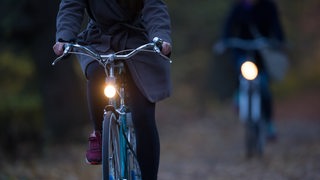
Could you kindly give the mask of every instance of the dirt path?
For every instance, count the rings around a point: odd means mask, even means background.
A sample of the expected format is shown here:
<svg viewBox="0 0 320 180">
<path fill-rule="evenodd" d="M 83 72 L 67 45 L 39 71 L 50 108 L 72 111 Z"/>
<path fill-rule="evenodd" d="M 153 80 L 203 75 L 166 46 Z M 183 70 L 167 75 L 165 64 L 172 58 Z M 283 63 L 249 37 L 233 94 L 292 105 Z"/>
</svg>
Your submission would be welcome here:
<svg viewBox="0 0 320 180">
<path fill-rule="evenodd" d="M 215 107 L 207 111 L 206 115 L 199 117 L 191 111 L 170 107 L 166 104 L 160 104 L 158 111 L 158 118 L 162 120 L 158 122 L 161 139 L 161 159 L 159 173 L 159 180 L 200 180 L 243 180 L 281 180 L 302 179 L 311 180 L 320 179 L 320 110 L 320 96 L 315 93 L 309 93 L 305 96 L 276 103 L 276 115 L 279 138 L 277 142 L 267 145 L 264 158 L 259 158 L 248 160 L 244 158 L 243 127 L 236 119 L 229 107 L 225 106 Z M 72 144 L 65 146 L 60 145 L 47 147 L 45 155 L 28 161 L 0 162 L 0 179 L 25 180 L 33 179 L 38 180 L 88 180 L 101 179 L 100 166 L 91 166 L 85 165 L 83 160 L 86 144 Z"/>
<path fill-rule="evenodd" d="M 268 144 L 266 148 L 265 157 L 261 159 L 254 159 L 248 160 L 244 157 L 243 130 L 242 126 L 239 122 L 235 121 L 229 116 L 218 115 L 198 120 L 195 119 L 192 123 L 181 125 L 173 125 L 169 128 L 163 128 L 167 130 L 162 132 L 162 158 L 159 179 L 164 180 L 185 179 L 183 180 L 201 179 L 208 180 L 227 179 L 260 180 L 264 179 L 268 180 L 297 179 L 320 179 L 320 145 L 319 141 L 320 133 L 320 123 L 315 121 L 309 121 L 305 122 L 297 121 L 281 121 L 277 123 L 279 138 L 277 142 L 272 144 Z"/>
<path fill-rule="evenodd" d="M 295 96 L 295 98 L 275 103 L 275 116 L 279 137 L 276 143 L 267 144 L 266 150 L 264 158 L 260 159 L 259 158 L 248 160 L 244 157 L 243 128 L 241 123 L 237 121 L 233 112 L 227 107 L 216 108 L 200 119 L 185 112 L 170 112 L 175 115 L 174 119 L 181 119 L 177 122 L 168 121 L 161 124 L 162 144 L 162 158 L 160 170 L 159 179 L 164 180 L 179 179 L 190 180 L 195 179 L 214 180 L 225 179 L 262 180 L 311 179 L 320 179 L 320 94 L 316 91 L 311 91 Z"/>
</svg>

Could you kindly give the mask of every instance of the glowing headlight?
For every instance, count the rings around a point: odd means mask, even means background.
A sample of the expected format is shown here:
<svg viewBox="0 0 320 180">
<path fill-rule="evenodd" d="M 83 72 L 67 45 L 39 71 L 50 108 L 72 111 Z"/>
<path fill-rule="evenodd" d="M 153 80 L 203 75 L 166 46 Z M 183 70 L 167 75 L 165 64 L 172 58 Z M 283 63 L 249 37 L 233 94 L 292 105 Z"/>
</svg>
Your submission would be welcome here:
<svg viewBox="0 0 320 180">
<path fill-rule="evenodd" d="M 105 86 L 104 92 L 105 96 L 109 98 L 110 98 L 114 97 L 116 93 L 116 89 L 114 85 L 108 84 Z"/>
<path fill-rule="evenodd" d="M 257 67 L 254 63 L 250 61 L 248 61 L 244 62 L 241 66 L 241 72 L 244 78 L 246 78 L 248 80 L 253 80 L 257 77 L 258 73 L 258 71 Z"/>
</svg>

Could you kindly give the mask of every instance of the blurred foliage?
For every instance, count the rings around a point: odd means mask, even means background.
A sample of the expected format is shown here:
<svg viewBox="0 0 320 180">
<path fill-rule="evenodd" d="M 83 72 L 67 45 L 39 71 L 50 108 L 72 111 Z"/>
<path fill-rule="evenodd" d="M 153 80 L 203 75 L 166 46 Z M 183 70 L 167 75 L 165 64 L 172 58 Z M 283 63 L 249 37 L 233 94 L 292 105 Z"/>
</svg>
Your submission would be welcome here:
<svg viewBox="0 0 320 180">
<path fill-rule="evenodd" d="M 11 152 L 17 150 L 17 146 L 27 141 L 41 141 L 41 135 L 43 130 L 42 111 L 41 98 L 38 90 L 35 85 L 36 84 L 35 77 L 35 69 L 34 64 L 28 53 L 23 53 L 19 54 L 8 50 L 3 50 L 0 54 L 0 72 L 2 77 L 0 83 L 0 126 L 0 141 L 4 149 Z"/>
<path fill-rule="evenodd" d="M 22 43 L 29 40 L 33 38 L 30 34 L 33 34 L 34 28 L 42 18 L 40 17 L 45 17 L 45 15 L 38 16 L 38 14 L 34 12 L 37 11 L 33 6 L 33 1 L 23 0 L 2 0 L 0 3 L 0 18 L 1 16 L 0 25 L 0 30 L 1 28 L 0 34 L 1 40 L 11 44 L 18 45 L 24 45 L 20 43 Z"/>
<path fill-rule="evenodd" d="M 211 49 L 216 40 L 219 38 L 226 11 L 231 3 L 231 1 L 212 1 L 208 0 L 190 1 L 187 2 L 180 0 L 167 1 L 171 17 L 172 23 L 173 51 L 172 76 L 174 83 L 174 94 L 171 100 L 178 104 L 190 107 L 195 107 L 202 108 L 206 103 L 206 101 L 213 100 L 211 97 L 213 96 L 217 97 L 217 90 L 221 87 L 226 90 L 225 86 L 229 86 L 230 85 L 227 78 L 225 78 L 223 83 L 217 76 L 222 77 L 222 76 L 229 77 L 232 73 L 223 72 L 223 70 L 229 70 L 225 64 L 220 64 L 225 60 L 217 60 Z M 222 67 L 226 67 L 226 69 L 221 68 L 218 64 L 222 65 Z"/>
<path fill-rule="evenodd" d="M 39 93 L 34 87 L 35 83 L 34 74 L 34 65 L 32 61 L 29 56 L 25 54 L 19 55 L 14 54 L 14 52 L 6 51 L 0 53 L 0 72 L 7 78 L 3 78 L 0 82 L 1 89 L 0 90 L 0 95 L 1 99 L 0 106 L 0 113 L 3 114 L 7 111 L 19 110 L 28 109 L 39 109 L 41 105 L 40 104 L 40 98 Z"/>
<path fill-rule="evenodd" d="M 206 101 L 227 100 L 232 96 L 233 89 L 235 86 L 235 79 L 232 70 L 230 60 L 228 54 L 221 56 L 214 54 L 211 46 L 219 40 L 223 24 L 229 10 L 231 3 L 236 0 L 226 1 L 214 1 L 208 0 L 190 1 L 186 2 L 181 0 L 167 0 L 172 19 L 174 46 L 172 75 L 174 82 L 174 95 L 173 100 L 181 104 L 189 104 L 194 107 L 195 102 L 202 102 L 195 105 L 200 106 L 205 105 Z M 273 83 L 272 87 L 277 98 L 285 97 L 289 98 L 298 91 L 312 87 L 320 87 L 320 54 L 318 50 L 320 47 L 320 35 L 318 30 L 320 26 L 319 18 L 320 14 L 319 10 L 320 4 L 319 0 L 308 0 L 304 1 L 296 0 L 276 0 L 279 10 L 280 16 L 287 39 L 290 62 L 290 69 L 284 81 Z M 186 93 L 190 94 L 186 99 Z"/>
<path fill-rule="evenodd" d="M 55 19 L 58 7 L 60 1 L 49 1 L 45 3 L 41 3 L 37 0 L 1 0 L 0 5 L 0 72 L 1 77 L 0 84 L 0 152 L 4 150 L 9 154 L 16 158 L 20 153 L 25 153 L 28 157 L 32 154 L 37 153 L 41 151 L 42 143 L 57 140 L 66 141 L 79 136 L 79 132 L 83 126 L 85 118 L 85 111 L 86 107 L 83 102 L 85 98 L 84 91 L 78 89 L 80 85 L 71 63 L 65 63 L 64 68 L 60 67 L 52 68 L 51 63 L 55 57 L 52 48 L 55 39 L 54 35 L 55 31 Z M 35 144 L 30 146 L 30 151 L 26 150 L 25 144 Z M 20 149 L 24 147 L 23 151 L 16 151 Z"/>
</svg>

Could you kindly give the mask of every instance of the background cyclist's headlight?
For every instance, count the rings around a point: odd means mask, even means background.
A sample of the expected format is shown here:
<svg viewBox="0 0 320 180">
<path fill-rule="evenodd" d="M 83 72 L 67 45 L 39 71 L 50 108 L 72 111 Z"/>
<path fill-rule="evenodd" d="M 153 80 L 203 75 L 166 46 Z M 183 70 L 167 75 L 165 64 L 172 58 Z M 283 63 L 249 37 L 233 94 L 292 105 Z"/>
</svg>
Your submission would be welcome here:
<svg viewBox="0 0 320 180">
<path fill-rule="evenodd" d="M 115 86 L 111 84 L 107 84 L 104 89 L 104 93 L 106 97 L 111 98 L 115 96 L 116 94 L 116 90 Z"/>
<path fill-rule="evenodd" d="M 248 61 L 244 62 L 241 66 L 241 72 L 244 78 L 246 78 L 248 80 L 253 80 L 257 77 L 258 73 L 258 69 L 256 65 L 252 62 L 251 61 Z"/>
</svg>

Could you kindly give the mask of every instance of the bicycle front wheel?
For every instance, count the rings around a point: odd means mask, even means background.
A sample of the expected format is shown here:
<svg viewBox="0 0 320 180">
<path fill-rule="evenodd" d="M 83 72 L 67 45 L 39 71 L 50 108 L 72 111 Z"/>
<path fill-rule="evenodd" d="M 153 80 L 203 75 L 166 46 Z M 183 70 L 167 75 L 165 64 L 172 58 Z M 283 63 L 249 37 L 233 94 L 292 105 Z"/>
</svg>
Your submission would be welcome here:
<svg viewBox="0 0 320 180">
<path fill-rule="evenodd" d="M 246 155 L 249 159 L 250 158 L 254 155 L 263 156 L 264 146 L 264 141 L 263 124 L 262 120 L 260 120 L 257 122 L 248 121 L 246 124 Z"/>
<path fill-rule="evenodd" d="M 116 115 L 111 111 L 107 111 L 105 115 L 104 116 L 103 126 L 102 141 L 102 172 L 103 180 L 115 180 L 120 179 L 121 166 L 120 163 L 120 155 L 119 128 Z"/>
<path fill-rule="evenodd" d="M 127 144 L 128 148 L 127 149 L 127 168 L 129 180 L 141 180 L 141 173 L 138 162 L 136 152 L 136 137 L 134 128 L 131 116 L 131 113 L 127 113 L 127 137 L 126 137 L 128 141 Z"/>
</svg>

